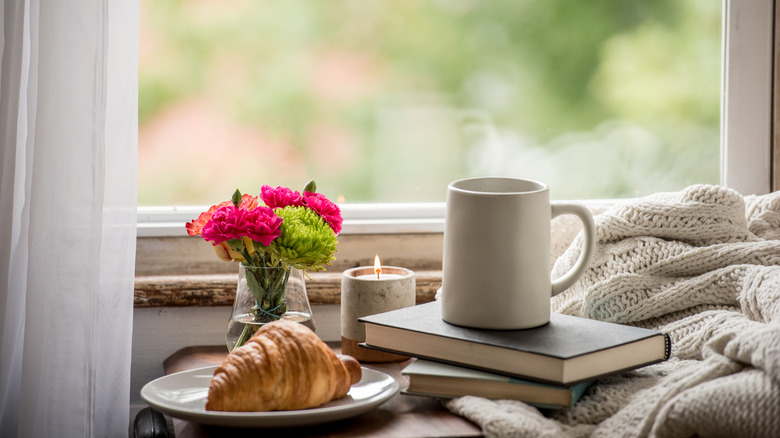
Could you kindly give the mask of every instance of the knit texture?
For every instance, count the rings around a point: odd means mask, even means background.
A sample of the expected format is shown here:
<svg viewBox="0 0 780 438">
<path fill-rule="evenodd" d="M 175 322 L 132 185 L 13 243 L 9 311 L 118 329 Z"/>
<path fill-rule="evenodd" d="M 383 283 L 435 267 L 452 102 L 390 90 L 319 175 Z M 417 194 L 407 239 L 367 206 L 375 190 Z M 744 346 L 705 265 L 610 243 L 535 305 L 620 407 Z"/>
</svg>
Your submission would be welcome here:
<svg viewBox="0 0 780 438">
<path fill-rule="evenodd" d="M 711 436 L 780 437 L 780 192 L 762 196 L 743 197 L 734 191 L 720 186 L 696 185 L 679 192 L 657 194 L 617 206 L 595 217 L 597 241 L 591 266 L 579 281 L 551 301 L 552 311 L 595 319 L 656 329 L 668 333 L 672 341 L 672 357 L 668 361 L 597 381 L 574 407 L 563 411 L 543 412 L 517 401 L 462 397 L 446 403 L 448 408 L 480 425 L 487 436 L 636 437 L 678 437 Z M 553 278 L 563 274 L 574 264 L 581 250 L 581 233 L 553 266 Z"/>
</svg>

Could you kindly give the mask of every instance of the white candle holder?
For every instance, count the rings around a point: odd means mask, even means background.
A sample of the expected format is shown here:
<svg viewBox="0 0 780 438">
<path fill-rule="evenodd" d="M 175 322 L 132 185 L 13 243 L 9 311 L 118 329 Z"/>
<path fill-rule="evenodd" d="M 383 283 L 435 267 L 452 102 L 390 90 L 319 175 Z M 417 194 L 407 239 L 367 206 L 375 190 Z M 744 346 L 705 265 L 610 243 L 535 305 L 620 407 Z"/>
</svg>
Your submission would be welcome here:
<svg viewBox="0 0 780 438">
<path fill-rule="evenodd" d="M 378 278 L 374 267 L 361 267 L 353 268 L 343 272 L 341 286 L 341 324 L 342 344 L 341 353 L 352 356 L 362 362 L 395 362 L 405 360 L 409 357 L 359 347 L 358 343 L 365 342 L 365 330 L 364 323 L 357 322 L 358 318 L 416 305 L 416 284 L 414 272 L 408 269 L 390 266 L 382 266 Z"/>
</svg>

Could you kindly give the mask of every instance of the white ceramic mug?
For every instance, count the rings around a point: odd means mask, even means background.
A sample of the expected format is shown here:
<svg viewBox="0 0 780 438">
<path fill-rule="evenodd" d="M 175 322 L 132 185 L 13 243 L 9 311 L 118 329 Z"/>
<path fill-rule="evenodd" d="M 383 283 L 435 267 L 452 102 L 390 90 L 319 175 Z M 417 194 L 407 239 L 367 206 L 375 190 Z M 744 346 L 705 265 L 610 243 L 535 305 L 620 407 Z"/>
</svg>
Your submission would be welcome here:
<svg viewBox="0 0 780 438">
<path fill-rule="evenodd" d="M 443 251 L 443 277 L 441 297 L 443 319 L 450 323 L 468 327 L 494 329 L 520 329 L 540 326 L 550 322 L 550 297 L 561 292 L 573 284 L 584 272 L 591 258 L 595 237 L 595 229 L 591 213 L 582 205 L 550 202 L 549 189 L 544 183 L 523 179 L 499 177 L 481 177 L 454 181 L 448 186 Z M 563 214 L 575 214 L 584 224 L 583 248 L 578 260 L 568 273 L 552 281 L 550 274 L 550 223 L 552 218 Z"/>
</svg>

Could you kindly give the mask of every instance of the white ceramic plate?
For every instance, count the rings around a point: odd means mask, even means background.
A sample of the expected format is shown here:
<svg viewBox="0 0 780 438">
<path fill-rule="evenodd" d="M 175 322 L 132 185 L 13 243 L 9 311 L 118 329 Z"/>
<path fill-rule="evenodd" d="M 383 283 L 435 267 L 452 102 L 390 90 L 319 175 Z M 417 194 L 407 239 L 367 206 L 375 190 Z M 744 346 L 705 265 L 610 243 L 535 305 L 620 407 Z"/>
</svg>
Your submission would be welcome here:
<svg viewBox="0 0 780 438">
<path fill-rule="evenodd" d="M 369 411 L 386 401 L 399 391 L 399 384 L 390 376 L 384 373 L 363 367 L 361 381 L 351 387 L 346 397 L 328 403 L 316 408 L 302 410 L 261 412 L 236 412 L 206 411 L 205 406 L 209 384 L 216 366 L 180 372 L 159 378 L 145 385 L 141 390 L 141 396 L 153 407 L 171 416 L 200 424 L 235 427 L 283 427 L 312 425 L 349 418 Z"/>
</svg>

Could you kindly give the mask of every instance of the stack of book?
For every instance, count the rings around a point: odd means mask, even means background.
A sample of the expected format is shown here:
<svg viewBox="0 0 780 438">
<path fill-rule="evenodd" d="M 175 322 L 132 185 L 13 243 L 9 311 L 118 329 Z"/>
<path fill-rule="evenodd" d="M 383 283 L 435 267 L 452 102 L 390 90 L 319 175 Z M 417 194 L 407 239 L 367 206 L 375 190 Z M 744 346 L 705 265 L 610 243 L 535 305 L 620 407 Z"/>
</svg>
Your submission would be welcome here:
<svg viewBox="0 0 780 438">
<path fill-rule="evenodd" d="M 565 408 L 574 404 L 593 381 L 602 377 L 663 361 L 670 356 L 669 336 L 659 331 L 553 313 L 548 324 L 536 328 L 520 330 L 491 330 L 460 327 L 443 321 L 439 301 L 424 304 L 360 318 L 366 329 L 366 341 L 360 346 L 419 358 L 402 371 L 410 379 L 406 393 L 442 397 L 472 395 L 498 399 L 503 398 L 520 400 L 542 408 Z"/>
</svg>

